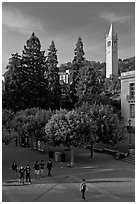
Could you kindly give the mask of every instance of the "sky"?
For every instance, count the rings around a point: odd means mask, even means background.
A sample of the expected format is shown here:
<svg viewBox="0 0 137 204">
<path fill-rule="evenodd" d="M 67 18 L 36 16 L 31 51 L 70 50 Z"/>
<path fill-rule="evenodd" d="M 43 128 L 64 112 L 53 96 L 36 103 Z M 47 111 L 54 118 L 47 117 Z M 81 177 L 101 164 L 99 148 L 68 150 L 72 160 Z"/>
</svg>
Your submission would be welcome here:
<svg viewBox="0 0 137 204">
<path fill-rule="evenodd" d="M 92 61 L 105 62 L 105 37 L 109 31 L 110 24 L 113 23 L 114 29 L 118 36 L 118 57 L 123 59 L 135 56 L 135 2 L 3 2 L 2 5 L 2 74 L 6 71 L 6 67 L 12 54 L 17 52 L 21 54 L 27 41 L 33 32 L 34 32 L 41 42 L 41 50 L 45 50 L 45 56 L 48 52 L 48 49 L 53 39 L 57 50 L 57 53 L 59 64 L 73 61 L 75 47 L 79 36 L 82 38 L 86 59 Z"/>
</svg>

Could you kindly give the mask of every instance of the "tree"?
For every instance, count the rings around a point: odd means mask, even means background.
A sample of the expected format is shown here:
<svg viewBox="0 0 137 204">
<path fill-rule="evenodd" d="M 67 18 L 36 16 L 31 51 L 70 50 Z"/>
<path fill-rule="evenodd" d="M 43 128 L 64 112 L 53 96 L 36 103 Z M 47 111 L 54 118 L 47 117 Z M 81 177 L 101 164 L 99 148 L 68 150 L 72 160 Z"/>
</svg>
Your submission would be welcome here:
<svg viewBox="0 0 137 204">
<path fill-rule="evenodd" d="M 31 143 L 30 144 L 32 149 L 34 148 L 34 145 L 37 149 L 37 143 L 40 139 L 40 141 L 45 141 L 45 125 L 52 114 L 52 111 L 50 110 L 44 110 L 37 108 L 30 108 L 32 109 L 28 109 L 21 111 L 17 112 L 12 122 L 13 124 L 14 130 L 19 134 L 20 138 L 19 137 L 20 143 L 26 143 L 25 141 L 25 137 L 27 139 L 27 143 Z"/>
<path fill-rule="evenodd" d="M 77 112 L 74 110 L 68 112 L 65 110 L 61 110 L 54 114 L 48 122 L 45 127 L 46 137 L 50 144 L 58 144 L 62 143 L 66 146 L 72 147 L 71 148 L 71 164 L 73 167 L 74 163 L 74 151 L 73 147 L 78 146 L 83 146 L 85 142 L 87 137 L 91 132 L 90 127 L 91 129 L 91 121 L 89 118 L 87 114 L 81 112 Z"/>
<path fill-rule="evenodd" d="M 70 96 L 73 103 L 74 104 L 76 103 L 78 99 L 77 92 L 78 86 L 80 75 L 80 70 L 82 67 L 85 61 L 85 57 L 84 56 L 85 54 L 83 48 L 83 43 L 81 37 L 79 37 L 77 42 L 76 44 L 76 48 L 74 50 L 74 58 L 72 62 L 73 66 L 72 64 L 73 68 L 73 78 L 72 83 L 70 87 Z"/>
<path fill-rule="evenodd" d="M 12 110 L 8 109 L 2 109 L 2 130 L 6 129 L 8 132 L 10 137 L 10 135 L 12 127 L 12 120 L 14 116 L 14 112 Z"/>
<path fill-rule="evenodd" d="M 79 98 L 77 105 L 78 106 L 82 105 L 83 102 L 87 102 L 91 104 L 96 103 L 96 102 L 100 103 L 102 91 L 103 91 L 102 89 L 104 80 L 103 79 L 100 72 L 100 63 L 92 62 L 90 62 L 86 61 L 82 69 L 81 70 L 81 76 L 79 82 L 78 91 L 77 91 Z"/>
<path fill-rule="evenodd" d="M 121 90 L 121 83 L 120 79 L 116 76 L 112 76 L 114 77 L 107 78 L 104 83 L 104 89 L 105 93 L 111 97 L 117 94 L 120 94 Z"/>
<path fill-rule="evenodd" d="M 60 106 L 62 109 L 66 108 L 64 109 L 71 110 L 72 106 L 72 103 L 70 97 L 70 86 L 68 84 L 64 83 L 62 83 L 61 86 L 61 93 L 62 93 L 60 101 Z"/>
<path fill-rule="evenodd" d="M 23 80 L 22 85 L 23 89 L 22 96 L 24 102 L 24 106 L 23 109 L 35 107 L 47 108 L 48 102 L 47 85 L 47 81 L 45 75 L 47 68 L 46 66 L 44 52 L 46 51 L 41 51 L 41 45 L 40 41 L 33 32 L 31 36 L 27 41 L 23 51 L 22 54 L 22 61 L 23 75 L 22 73 Z"/>
<path fill-rule="evenodd" d="M 12 109 L 10 110 L 16 111 L 23 107 L 20 105 L 23 103 L 22 98 L 22 65 L 22 61 L 21 56 L 17 53 L 13 54 L 12 53 L 12 57 L 9 59 L 9 63 L 7 67 L 7 71 L 4 75 L 5 81 L 5 91 L 3 93 L 3 108 Z"/>
<path fill-rule="evenodd" d="M 100 142 L 113 145 L 118 143 L 119 142 L 124 140 L 126 136 L 126 131 L 117 114 L 115 114 L 112 107 L 107 105 L 106 106 L 102 105 L 95 104 L 91 106 L 86 104 L 81 108 L 79 109 L 82 110 L 88 113 L 88 114 L 92 119 L 96 126 L 96 127 L 92 133 L 95 134 L 96 138 L 96 142 Z"/>
<path fill-rule="evenodd" d="M 135 70 L 135 57 L 131 57 L 129 58 L 121 60 L 123 59 L 119 59 L 118 66 L 118 71 L 119 75 L 123 72 Z"/>
<path fill-rule="evenodd" d="M 47 70 L 46 77 L 48 81 L 48 87 L 49 93 L 48 98 L 49 96 L 49 101 L 50 105 L 49 105 L 51 109 L 59 109 L 59 105 L 61 96 L 61 87 L 59 81 L 59 70 L 57 66 L 58 62 L 57 56 L 56 52 L 57 54 L 57 48 L 56 50 L 54 41 L 52 41 L 50 46 L 48 50 L 49 51 L 48 54 L 46 62 L 48 70 L 47 68 Z"/>
</svg>

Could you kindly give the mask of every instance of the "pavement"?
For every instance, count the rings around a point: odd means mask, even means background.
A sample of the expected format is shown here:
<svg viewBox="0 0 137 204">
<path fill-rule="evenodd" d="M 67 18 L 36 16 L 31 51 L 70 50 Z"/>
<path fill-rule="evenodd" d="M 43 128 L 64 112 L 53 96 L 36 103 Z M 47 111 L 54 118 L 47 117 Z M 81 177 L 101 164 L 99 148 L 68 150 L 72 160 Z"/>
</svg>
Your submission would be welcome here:
<svg viewBox="0 0 137 204">
<path fill-rule="evenodd" d="M 56 162 L 52 159 L 53 164 L 52 177 L 48 177 L 46 169 L 45 170 L 44 178 L 35 179 L 33 172 L 32 175 L 32 184 L 29 185 L 25 183 L 23 186 L 19 184 L 18 179 L 14 180 L 8 176 L 6 177 L 3 173 L 2 194 L 2 201 L 5 202 L 69 202 L 79 202 L 83 201 L 81 197 L 81 193 L 79 189 L 80 182 L 82 178 L 86 179 L 88 190 L 86 193 L 86 202 L 135 202 L 135 165 L 127 163 L 119 160 L 115 160 L 111 155 L 99 153 L 94 153 L 94 157 L 90 159 L 88 150 L 76 150 L 75 157 L 75 166 L 71 168 L 72 167 L 67 167 L 67 162 L 64 163 L 60 162 Z M 43 157 L 40 153 L 36 153 L 39 158 Z M 22 149 L 18 148 L 17 151 L 22 154 Z M 4 153 L 3 155 L 4 163 L 5 159 Z M 5 170 L 6 165 L 4 165 L 3 170 Z"/>
</svg>

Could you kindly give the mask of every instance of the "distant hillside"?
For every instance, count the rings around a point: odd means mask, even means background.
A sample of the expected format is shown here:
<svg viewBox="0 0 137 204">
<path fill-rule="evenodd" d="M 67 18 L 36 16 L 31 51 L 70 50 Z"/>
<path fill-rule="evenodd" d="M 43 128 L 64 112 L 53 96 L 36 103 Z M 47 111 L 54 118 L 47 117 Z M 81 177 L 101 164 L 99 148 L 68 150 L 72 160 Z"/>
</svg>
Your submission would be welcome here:
<svg viewBox="0 0 137 204">
<path fill-rule="evenodd" d="M 119 73 L 120 75 L 121 72 L 125 72 L 135 70 L 135 57 L 131 57 L 129 58 L 121 60 L 123 59 L 119 59 L 118 67 Z"/>
<path fill-rule="evenodd" d="M 135 70 L 135 57 L 131 57 L 129 58 L 121 60 L 123 59 L 119 59 L 118 64 L 118 70 L 119 76 L 121 72 L 125 72 Z M 101 71 L 102 69 L 102 74 L 105 76 L 106 63 L 105 62 L 101 63 L 92 61 L 86 61 L 86 64 L 91 64 L 93 67 L 93 63 L 94 65 L 97 64 L 98 64 L 98 67 Z M 71 62 L 66 63 L 62 64 L 61 64 L 59 68 L 60 72 L 65 72 L 67 68 L 68 69 L 72 69 L 73 67 Z M 99 65 L 100 63 L 100 67 Z"/>
</svg>

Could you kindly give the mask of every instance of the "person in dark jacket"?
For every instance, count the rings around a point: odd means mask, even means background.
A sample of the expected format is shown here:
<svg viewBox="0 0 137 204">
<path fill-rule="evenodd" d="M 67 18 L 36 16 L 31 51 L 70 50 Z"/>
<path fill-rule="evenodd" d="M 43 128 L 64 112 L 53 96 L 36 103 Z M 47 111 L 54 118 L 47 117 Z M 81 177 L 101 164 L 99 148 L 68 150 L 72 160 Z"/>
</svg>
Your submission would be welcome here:
<svg viewBox="0 0 137 204">
<path fill-rule="evenodd" d="M 39 177 L 39 170 L 40 166 L 39 168 L 39 162 L 37 160 L 34 166 L 35 171 L 35 175 L 38 179 Z"/>
<path fill-rule="evenodd" d="M 12 167 L 12 172 L 13 178 L 16 178 L 17 174 L 17 165 L 14 161 L 13 163 L 12 165 L 11 169 Z"/>
<path fill-rule="evenodd" d="M 43 176 L 44 172 L 44 168 L 45 164 L 43 160 L 41 160 L 40 165 L 40 175 Z"/>
<path fill-rule="evenodd" d="M 53 165 L 50 159 L 47 164 L 48 174 L 48 176 L 51 176 L 51 170 L 53 167 Z"/>
<path fill-rule="evenodd" d="M 24 168 L 21 166 L 19 170 L 19 182 L 23 184 L 24 184 Z"/>
<path fill-rule="evenodd" d="M 31 182 L 31 169 L 29 165 L 27 165 L 25 169 L 26 175 L 26 182 L 30 184 Z"/>
</svg>

